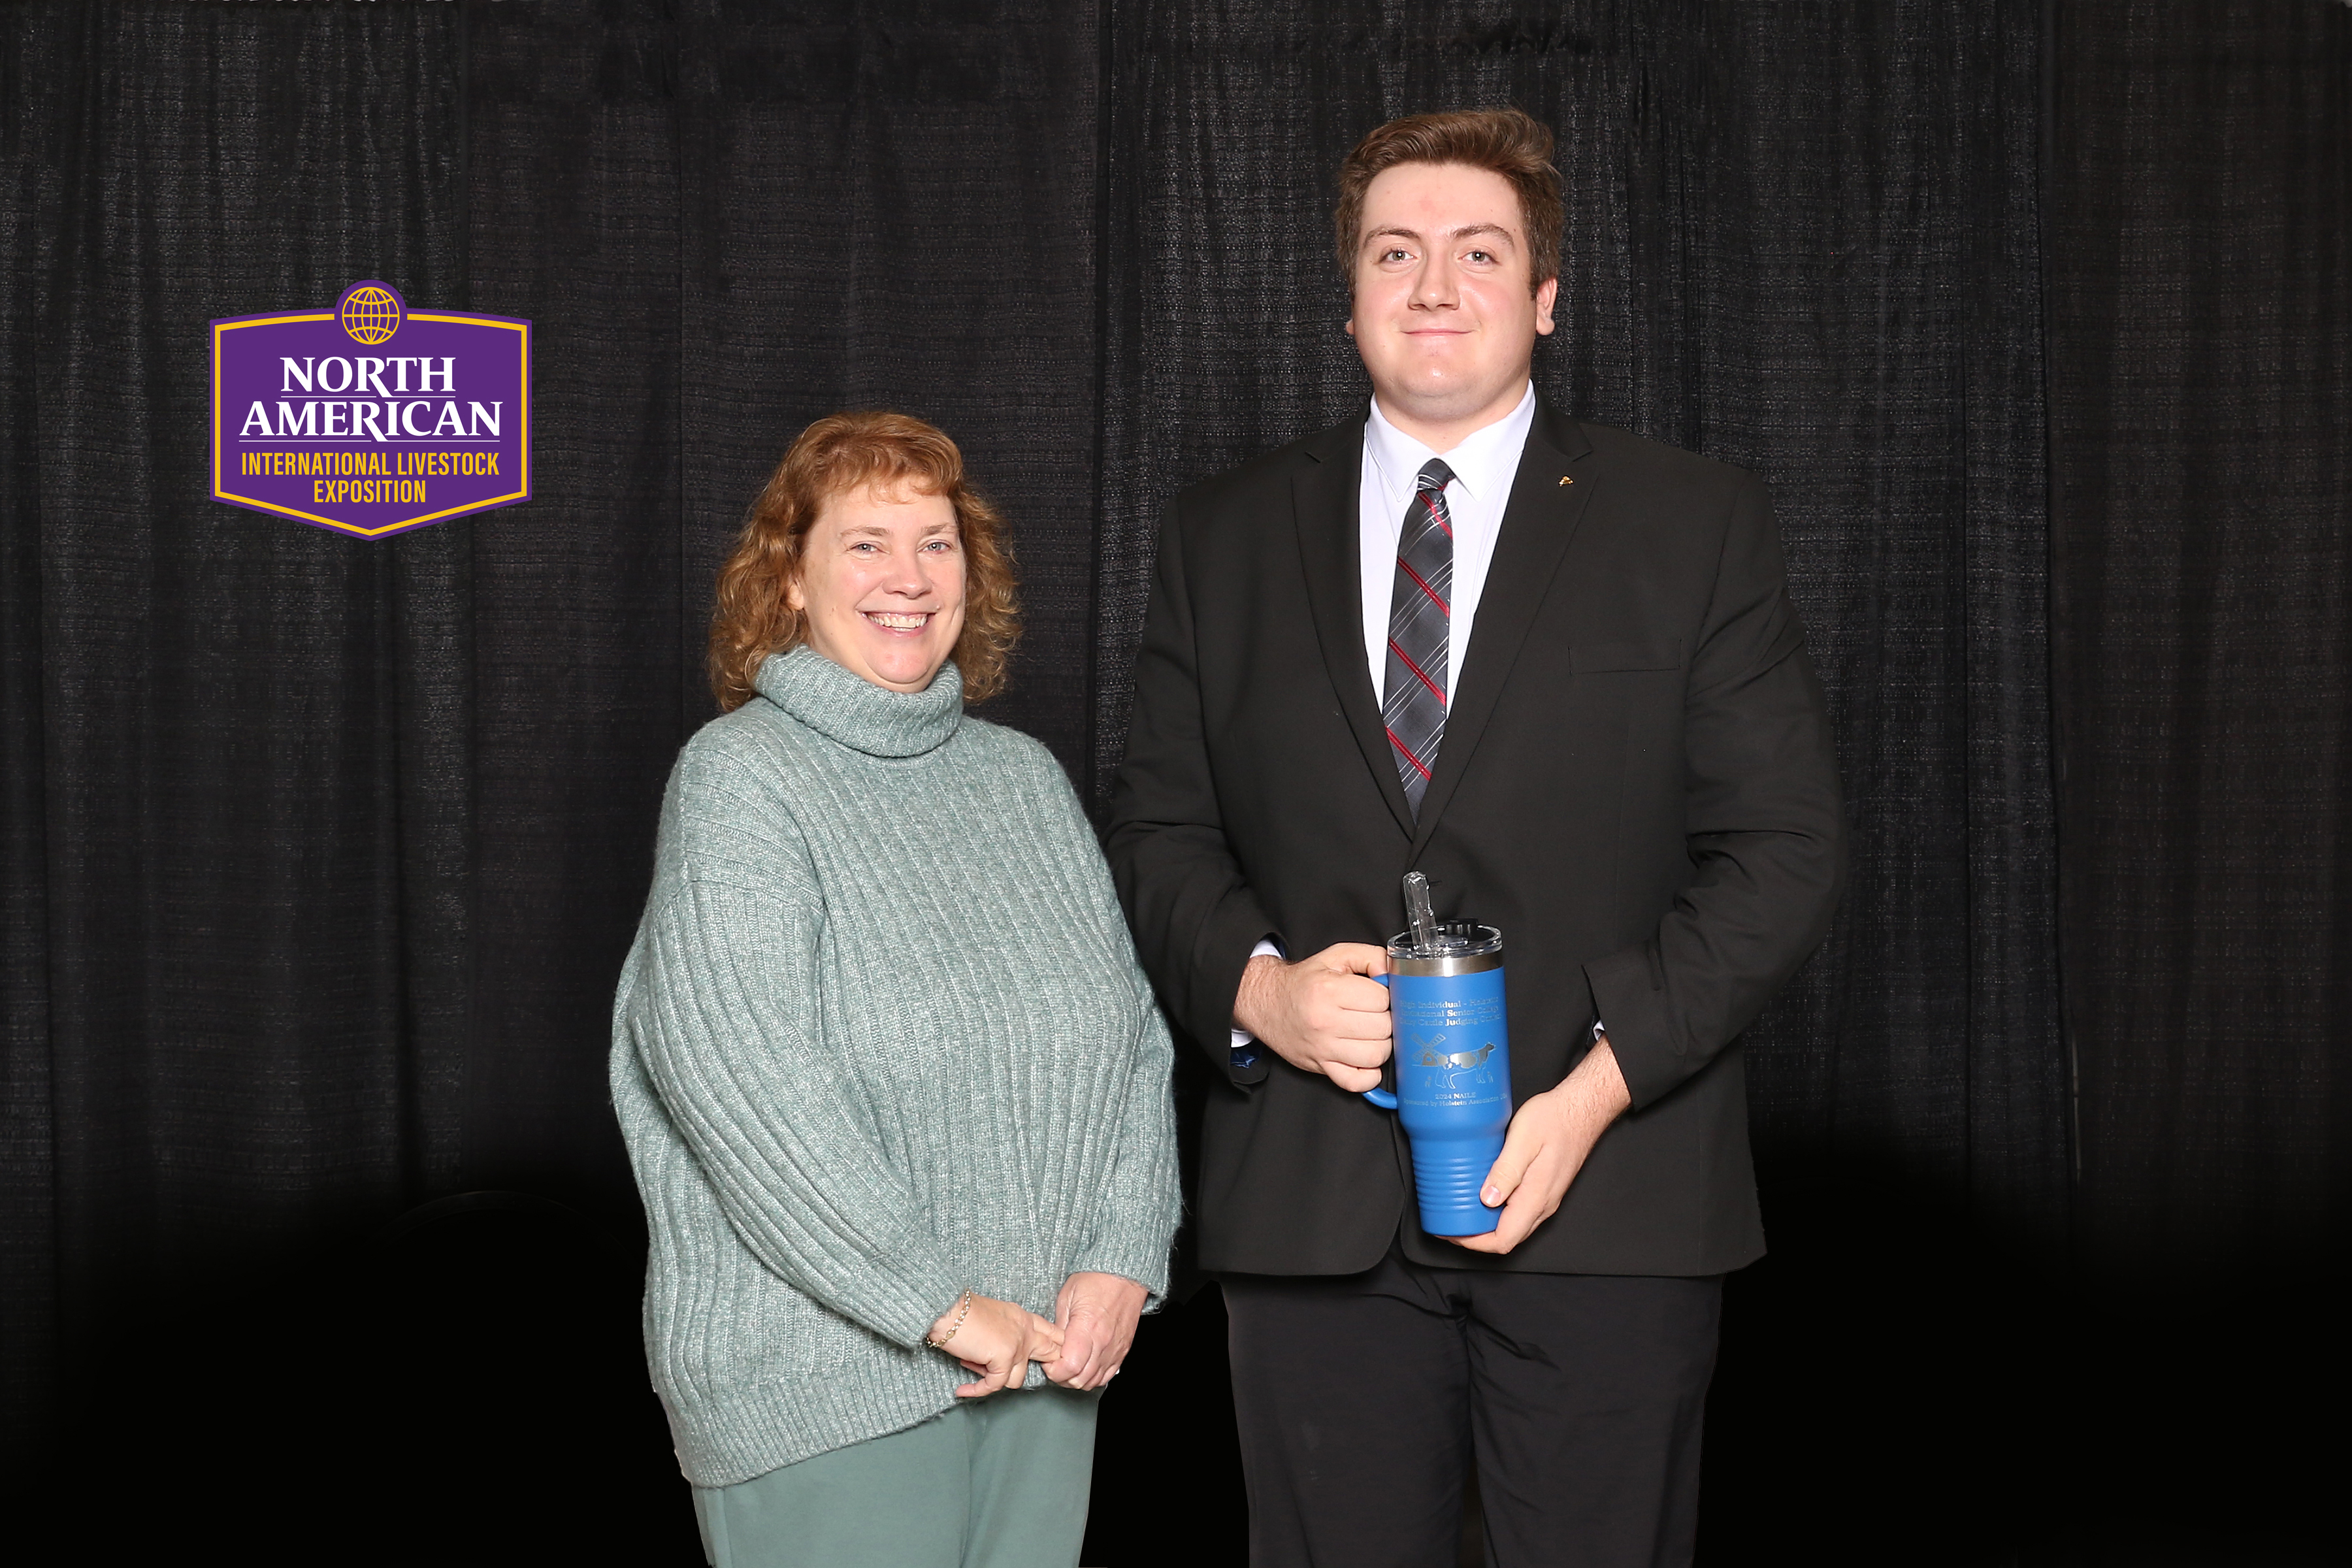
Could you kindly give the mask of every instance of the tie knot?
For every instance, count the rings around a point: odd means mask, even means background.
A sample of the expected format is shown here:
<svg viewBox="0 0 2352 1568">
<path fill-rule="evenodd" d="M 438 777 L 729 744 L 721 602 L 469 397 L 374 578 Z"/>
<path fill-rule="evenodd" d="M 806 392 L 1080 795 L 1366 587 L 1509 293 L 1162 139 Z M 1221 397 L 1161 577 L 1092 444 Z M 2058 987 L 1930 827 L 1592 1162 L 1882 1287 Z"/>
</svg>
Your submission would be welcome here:
<svg viewBox="0 0 2352 1568">
<path fill-rule="evenodd" d="M 1417 489 L 1423 491 L 1440 492 L 1454 479 L 1454 472 L 1443 459 L 1433 458 L 1422 467 L 1417 477 Z"/>
</svg>

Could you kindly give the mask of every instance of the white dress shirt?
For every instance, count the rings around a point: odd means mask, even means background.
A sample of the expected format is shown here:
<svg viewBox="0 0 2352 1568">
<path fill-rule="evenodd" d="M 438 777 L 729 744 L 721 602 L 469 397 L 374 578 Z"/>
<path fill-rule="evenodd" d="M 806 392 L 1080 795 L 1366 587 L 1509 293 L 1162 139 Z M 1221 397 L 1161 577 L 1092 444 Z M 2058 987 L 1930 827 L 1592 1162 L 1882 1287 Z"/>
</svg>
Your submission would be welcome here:
<svg viewBox="0 0 2352 1568">
<path fill-rule="evenodd" d="M 1444 492 L 1452 527 L 1454 552 L 1452 596 L 1449 602 L 1446 698 L 1452 703 L 1509 494 L 1533 421 L 1536 401 L 1531 382 L 1517 405 L 1502 419 L 1473 433 L 1449 452 L 1440 454 L 1391 425 L 1373 398 L 1365 431 L 1359 504 L 1360 598 L 1365 652 L 1376 697 L 1384 700 L 1388 635 L 1398 548 L 1404 515 L 1416 492 L 1420 468 L 1433 458 L 1443 458 L 1455 477 Z M 1260 941 L 1251 955 L 1287 956 L 1271 942 Z M 1233 1047 L 1247 1045 L 1254 1037 L 1237 1027 L 1233 1030 Z"/>
<path fill-rule="evenodd" d="M 1473 433 L 1450 451 L 1440 454 L 1391 424 L 1374 398 L 1365 429 L 1359 509 L 1360 595 L 1365 650 L 1375 695 L 1383 700 L 1391 605 L 1402 521 L 1416 493 L 1418 471 L 1433 458 L 1442 458 L 1455 477 L 1444 492 L 1452 527 L 1454 554 L 1445 687 L 1449 706 L 1457 686 L 1503 515 L 1534 417 L 1536 402 L 1532 384 L 1507 416 Z"/>
</svg>

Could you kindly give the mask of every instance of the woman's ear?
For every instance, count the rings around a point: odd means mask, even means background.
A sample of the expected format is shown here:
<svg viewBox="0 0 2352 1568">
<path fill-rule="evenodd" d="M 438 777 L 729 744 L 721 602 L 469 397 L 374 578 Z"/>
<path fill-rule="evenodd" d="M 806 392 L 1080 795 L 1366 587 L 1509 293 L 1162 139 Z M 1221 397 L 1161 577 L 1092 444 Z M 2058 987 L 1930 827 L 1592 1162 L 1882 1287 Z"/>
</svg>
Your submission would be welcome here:
<svg viewBox="0 0 2352 1568">
<path fill-rule="evenodd" d="M 786 577 L 784 595 L 787 607 L 796 613 L 804 613 L 805 604 L 798 574 Z"/>
</svg>

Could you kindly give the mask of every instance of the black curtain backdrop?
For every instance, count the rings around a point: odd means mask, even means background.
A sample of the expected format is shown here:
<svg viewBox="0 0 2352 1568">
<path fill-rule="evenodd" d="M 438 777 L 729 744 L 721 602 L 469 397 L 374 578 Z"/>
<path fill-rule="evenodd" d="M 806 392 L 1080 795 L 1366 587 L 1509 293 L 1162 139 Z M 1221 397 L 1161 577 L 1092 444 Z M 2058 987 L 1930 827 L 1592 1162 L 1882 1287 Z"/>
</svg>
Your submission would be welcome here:
<svg viewBox="0 0 2352 1568">
<path fill-rule="evenodd" d="M 2069 1331 L 2070 1404 L 2101 1409 L 2124 1440 L 2089 1467 L 2153 1556 L 2161 1520 L 2180 1518 L 2179 1469 L 2133 1456 L 2201 1453 L 2198 1489 L 2228 1501 L 2189 1511 L 2199 1540 L 2326 1543 L 2326 1562 L 2352 1559 L 2343 1521 L 2282 1529 L 2336 1491 L 2352 1452 L 2334 1417 L 2352 1386 L 2342 1328 L 2352 1248 L 2352 5 L 2068 2 L 2057 7 L 2047 204 L 2053 587 L 2066 1029 L 2080 1082 L 2074 1215 L 2080 1278 L 2093 1285 Z M 2221 1369 L 2179 1374 L 2179 1365 L 2225 1345 Z"/>
<path fill-rule="evenodd" d="M 2067 1009 L 2082 1072 L 2082 1214 L 2085 1246 L 2105 1262 L 2234 1276 L 2290 1267 L 2352 1220 L 2352 5 L 2149 5 L 2105 1 L 2062 9 L 2051 281 L 2059 667 L 2064 675 Z"/>
<path fill-rule="evenodd" d="M 1750 1037 L 1751 1101 L 1772 1257 L 1735 1279 L 1709 1426 L 1706 1561 L 2339 1561 L 2342 1528 L 2323 1505 L 2342 1451 L 2308 1416 L 2347 1393 L 2339 1321 L 2352 1170 L 2346 517 L 2352 514 L 2352 8 L 2326 0 L 1382 5 L 448 0 L 17 0 L 0 8 L 0 1441 L 20 1510 L 100 1561 L 108 1539 L 236 1542 L 252 1561 L 697 1561 L 692 1525 L 634 1340 L 641 1224 L 603 1085 L 610 989 L 643 898 L 661 779 L 709 705 L 699 666 L 711 574 L 763 474 L 804 422 L 840 406 L 898 405 L 946 426 L 1014 523 L 1029 633 L 998 718 L 1039 736 L 1097 802 L 1117 764 L 1156 521 L 1174 488 L 1362 405 L 1326 216 L 1339 157 L 1383 118 L 1456 103 L 1517 102 L 1558 129 L 1569 195 L 1559 333 L 1538 352 L 1538 384 L 1566 408 L 1753 468 L 1769 479 L 1838 728 L 1858 863 L 1831 942 Z M 209 502 L 203 471 L 207 319 L 327 300 L 371 275 L 425 302 L 533 319 L 539 484 L 531 504 L 369 543 Z M 1105 1418 L 1088 1563 L 1238 1561 L 1241 1501 L 1223 1391 L 1222 1308 L 1210 1289 L 1151 1321 Z"/>
<path fill-rule="evenodd" d="M 322 1476 L 336 1456 L 289 1427 L 290 1408 L 245 1415 L 284 1387 L 316 1254 L 463 1183 L 477 784 L 471 528 L 431 528 L 378 552 L 312 530 L 267 531 L 205 498 L 206 321 L 259 302 L 327 300 L 357 275 L 385 276 L 422 300 L 464 297 L 466 190 L 462 126 L 461 15 L 455 6 L 44 5 L 9 6 L 0 61 L 6 259 L 0 361 L 8 382 L 1 620 L 5 786 L 0 868 L 5 900 L 5 1279 L 0 1300 L 10 1482 L 28 1489 L 11 1518 L 105 1530 L 95 1499 L 58 1489 L 131 1478 L 205 1470 L 226 1437 L 288 1482 Z"/>
</svg>

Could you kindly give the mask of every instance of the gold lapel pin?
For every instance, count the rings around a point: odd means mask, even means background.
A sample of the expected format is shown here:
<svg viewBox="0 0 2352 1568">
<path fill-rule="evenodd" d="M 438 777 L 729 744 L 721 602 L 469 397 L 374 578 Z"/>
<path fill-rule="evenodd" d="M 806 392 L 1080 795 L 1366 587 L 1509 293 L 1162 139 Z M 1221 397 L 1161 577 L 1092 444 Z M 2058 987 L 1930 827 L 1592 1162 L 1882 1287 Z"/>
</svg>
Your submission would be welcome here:
<svg viewBox="0 0 2352 1568">
<path fill-rule="evenodd" d="M 1574 482 L 1571 477 L 1563 476 L 1559 482 L 1560 486 L 1567 486 L 1570 485 Z"/>
</svg>

